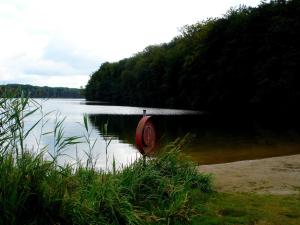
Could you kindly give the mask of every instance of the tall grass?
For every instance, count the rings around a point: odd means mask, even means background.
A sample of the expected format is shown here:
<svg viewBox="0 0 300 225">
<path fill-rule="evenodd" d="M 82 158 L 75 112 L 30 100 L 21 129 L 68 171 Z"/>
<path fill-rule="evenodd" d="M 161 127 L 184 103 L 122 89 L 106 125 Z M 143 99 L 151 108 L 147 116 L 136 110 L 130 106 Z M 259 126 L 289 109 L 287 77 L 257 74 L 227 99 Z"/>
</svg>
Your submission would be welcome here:
<svg viewBox="0 0 300 225">
<path fill-rule="evenodd" d="M 200 193 L 211 192 L 211 184 L 209 176 L 198 173 L 194 164 L 181 153 L 179 147 L 183 144 L 178 140 L 168 145 L 163 153 L 156 157 L 146 160 L 140 159 L 120 170 L 114 169 L 108 172 L 96 170 L 90 160 L 85 165 L 80 162 L 75 167 L 69 165 L 59 166 L 56 160 L 59 154 L 55 155 L 52 160 L 45 160 L 45 152 L 34 153 L 28 151 L 24 146 L 24 140 L 29 133 L 36 125 L 24 132 L 24 119 L 37 109 L 27 109 L 30 100 L 26 98 L 2 98 L 0 104 L 0 113 L 1 128 L 0 141 L 1 145 L 0 164 L 0 224 L 111 224 L 182 224 L 189 223 L 190 219 L 199 212 L 191 200 L 191 192 L 198 189 Z M 63 130 L 59 131 L 62 123 L 55 130 L 59 140 L 57 146 L 76 143 L 77 138 L 63 138 Z M 87 124 L 84 118 L 85 127 Z"/>
</svg>

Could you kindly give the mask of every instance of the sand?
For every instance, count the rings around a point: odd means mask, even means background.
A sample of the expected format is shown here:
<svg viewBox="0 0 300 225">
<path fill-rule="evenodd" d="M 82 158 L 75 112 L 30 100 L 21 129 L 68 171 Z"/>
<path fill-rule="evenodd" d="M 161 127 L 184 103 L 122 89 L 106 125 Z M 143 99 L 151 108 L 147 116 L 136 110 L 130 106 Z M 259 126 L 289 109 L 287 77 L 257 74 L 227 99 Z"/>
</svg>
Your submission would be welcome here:
<svg viewBox="0 0 300 225">
<path fill-rule="evenodd" d="M 300 194 L 300 154 L 296 155 L 278 157 L 255 160 L 241 161 L 229 163 L 199 166 L 199 171 L 212 174 L 214 178 L 214 182 L 216 190 L 222 192 L 254 192 L 260 194 L 291 195 L 289 194 Z"/>
</svg>

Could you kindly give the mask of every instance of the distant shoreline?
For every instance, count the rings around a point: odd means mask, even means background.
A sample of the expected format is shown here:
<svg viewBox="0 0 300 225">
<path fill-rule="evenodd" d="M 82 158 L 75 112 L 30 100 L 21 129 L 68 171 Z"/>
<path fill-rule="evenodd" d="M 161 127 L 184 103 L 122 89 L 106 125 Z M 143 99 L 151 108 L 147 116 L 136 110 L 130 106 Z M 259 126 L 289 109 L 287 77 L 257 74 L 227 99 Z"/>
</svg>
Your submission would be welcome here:
<svg viewBox="0 0 300 225">
<path fill-rule="evenodd" d="M 84 90 L 82 89 L 75 88 L 61 87 L 35 86 L 31 85 L 15 84 L 8 84 L 6 85 L 0 85 L 0 97 L 2 97 L 8 95 L 12 97 L 29 96 L 27 97 L 34 98 L 84 98 Z"/>
</svg>

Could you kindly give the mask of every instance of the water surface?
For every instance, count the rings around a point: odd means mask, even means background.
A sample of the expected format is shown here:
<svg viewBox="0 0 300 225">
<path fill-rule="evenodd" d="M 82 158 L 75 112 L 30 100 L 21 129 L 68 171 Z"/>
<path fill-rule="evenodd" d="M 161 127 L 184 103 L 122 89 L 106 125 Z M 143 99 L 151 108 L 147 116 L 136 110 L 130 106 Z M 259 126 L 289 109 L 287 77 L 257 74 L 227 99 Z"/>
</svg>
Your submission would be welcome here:
<svg viewBox="0 0 300 225">
<path fill-rule="evenodd" d="M 44 113 L 52 111 L 56 111 L 46 117 L 50 120 L 43 128 L 43 132 L 53 130 L 54 124 L 57 117 L 57 112 L 60 112 L 59 118 L 66 117 L 64 124 L 64 131 L 66 136 L 82 136 L 86 134 L 83 127 L 83 114 L 87 114 L 89 119 L 89 126 L 92 130 L 90 137 L 91 141 L 96 141 L 92 154 L 97 159 L 97 167 L 102 168 L 106 168 L 106 164 L 111 165 L 114 158 L 118 167 L 128 164 L 140 156 L 135 146 L 135 131 L 137 124 L 143 113 L 143 109 L 147 109 L 147 114 L 152 115 L 157 131 L 159 139 L 158 145 L 161 147 L 177 138 L 182 138 L 189 132 L 188 144 L 185 147 L 185 152 L 190 155 L 192 159 L 201 164 L 205 164 L 220 163 L 285 155 L 300 153 L 300 138 L 298 124 L 290 121 L 278 122 L 278 119 L 270 117 L 259 120 L 251 118 L 249 115 L 245 116 L 228 115 L 212 115 L 205 113 L 187 110 L 181 110 L 150 108 L 132 107 L 107 105 L 100 102 L 88 102 L 83 99 L 48 99 L 47 101 L 40 99 L 35 99 L 42 104 Z M 80 159 L 85 162 L 86 154 L 89 150 L 86 144 L 82 143 L 70 147 L 63 152 L 65 155 L 62 160 L 70 162 Z M 27 142 L 27 148 L 36 148 L 41 131 L 41 127 L 34 130 L 34 133 Z M 40 146 L 48 145 L 49 149 L 53 149 L 54 141 L 53 135 L 48 135 L 40 139 Z M 41 115 L 38 113 L 33 116 L 26 123 L 28 127 L 33 124 Z M 108 122 L 108 129 L 106 134 L 103 130 L 104 124 Z M 109 142 L 109 146 L 105 148 Z"/>
</svg>

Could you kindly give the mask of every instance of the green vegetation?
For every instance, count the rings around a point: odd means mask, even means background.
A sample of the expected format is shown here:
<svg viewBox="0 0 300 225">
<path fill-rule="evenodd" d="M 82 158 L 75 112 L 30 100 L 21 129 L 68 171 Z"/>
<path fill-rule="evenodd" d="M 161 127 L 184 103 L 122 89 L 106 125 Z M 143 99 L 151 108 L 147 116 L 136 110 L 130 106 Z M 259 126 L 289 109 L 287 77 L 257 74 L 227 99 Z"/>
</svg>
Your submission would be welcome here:
<svg viewBox="0 0 300 225">
<path fill-rule="evenodd" d="M 23 142 L 37 124 L 48 120 L 43 117 L 30 128 L 24 131 L 24 120 L 41 107 L 34 101 L 24 97 L 18 98 L 6 97 L 0 99 L 0 211 L 0 224 L 114 224 L 188 224 L 198 213 L 197 204 L 192 201 L 192 192 L 197 190 L 200 195 L 212 192 L 210 176 L 199 174 L 195 165 L 184 157 L 180 152 L 178 146 L 182 146 L 182 142 L 178 140 L 167 146 L 165 152 L 155 158 L 138 160 L 126 167 L 120 169 L 116 168 L 114 163 L 111 171 L 101 171 L 96 169 L 94 160 L 89 157 L 86 162 L 78 161 L 73 165 L 58 165 L 58 160 L 68 145 L 76 144 L 80 141 L 80 137 L 64 137 L 62 124 L 64 119 L 58 119 L 52 133 L 55 141 L 55 148 L 50 160 L 46 157 L 48 153 L 46 148 L 33 149 L 29 152 Z M 88 139 L 89 129 L 86 116 L 84 116 L 83 125 L 87 132 L 86 138 Z M 86 155 L 91 156 L 92 146 Z M 40 134 L 46 136 L 49 132 Z"/>
<path fill-rule="evenodd" d="M 52 161 L 45 161 L 41 155 L 34 156 L 27 153 L 17 158 L 10 154 L 0 156 L 0 224 L 185 224 L 197 214 L 196 204 L 191 204 L 191 190 L 198 189 L 199 194 L 210 191 L 210 180 L 208 176 L 198 174 L 195 168 L 187 161 L 180 160 L 179 154 L 174 151 L 163 156 L 146 162 L 139 160 L 121 171 L 116 171 L 104 173 L 90 168 L 80 167 L 73 169 L 69 166 L 60 167 Z"/>
<path fill-rule="evenodd" d="M 283 196 L 261 195 L 246 193 L 222 193 L 206 196 L 206 197 L 195 192 L 193 199 L 198 202 L 201 213 L 193 219 L 192 224 L 199 225 L 197 224 L 206 225 L 218 225 L 222 224 L 227 225 L 246 224 L 250 225 L 254 224 L 261 225 L 300 225 L 300 195 L 296 196 Z"/>
<path fill-rule="evenodd" d="M 83 96 L 83 90 L 74 88 L 58 87 L 48 87 L 46 86 L 42 87 L 29 85 L 13 84 L 8 84 L 6 85 L 0 85 L 0 97 L 3 97 L 4 93 L 9 92 L 14 92 L 16 97 L 17 96 L 21 96 L 21 93 L 32 98 L 82 98 Z"/>
<path fill-rule="evenodd" d="M 99 100 L 122 104 L 164 107 L 189 108 L 212 111 L 245 109 L 272 110 L 290 112 L 298 108 L 300 97 L 299 61 L 300 57 L 300 0 L 273 0 L 269 3 L 264 2 L 256 8 L 241 7 L 236 9 L 232 9 L 221 18 L 214 18 L 192 25 L 184 27 L 180 36 L 176 37 L 169 43 L 148 47 L 143 51 L 133 56 L 114 63 L 105 63 L 96 71 L 92 75 L 86 87 L 85 93 L 87 100 Z"/>
</svg>

